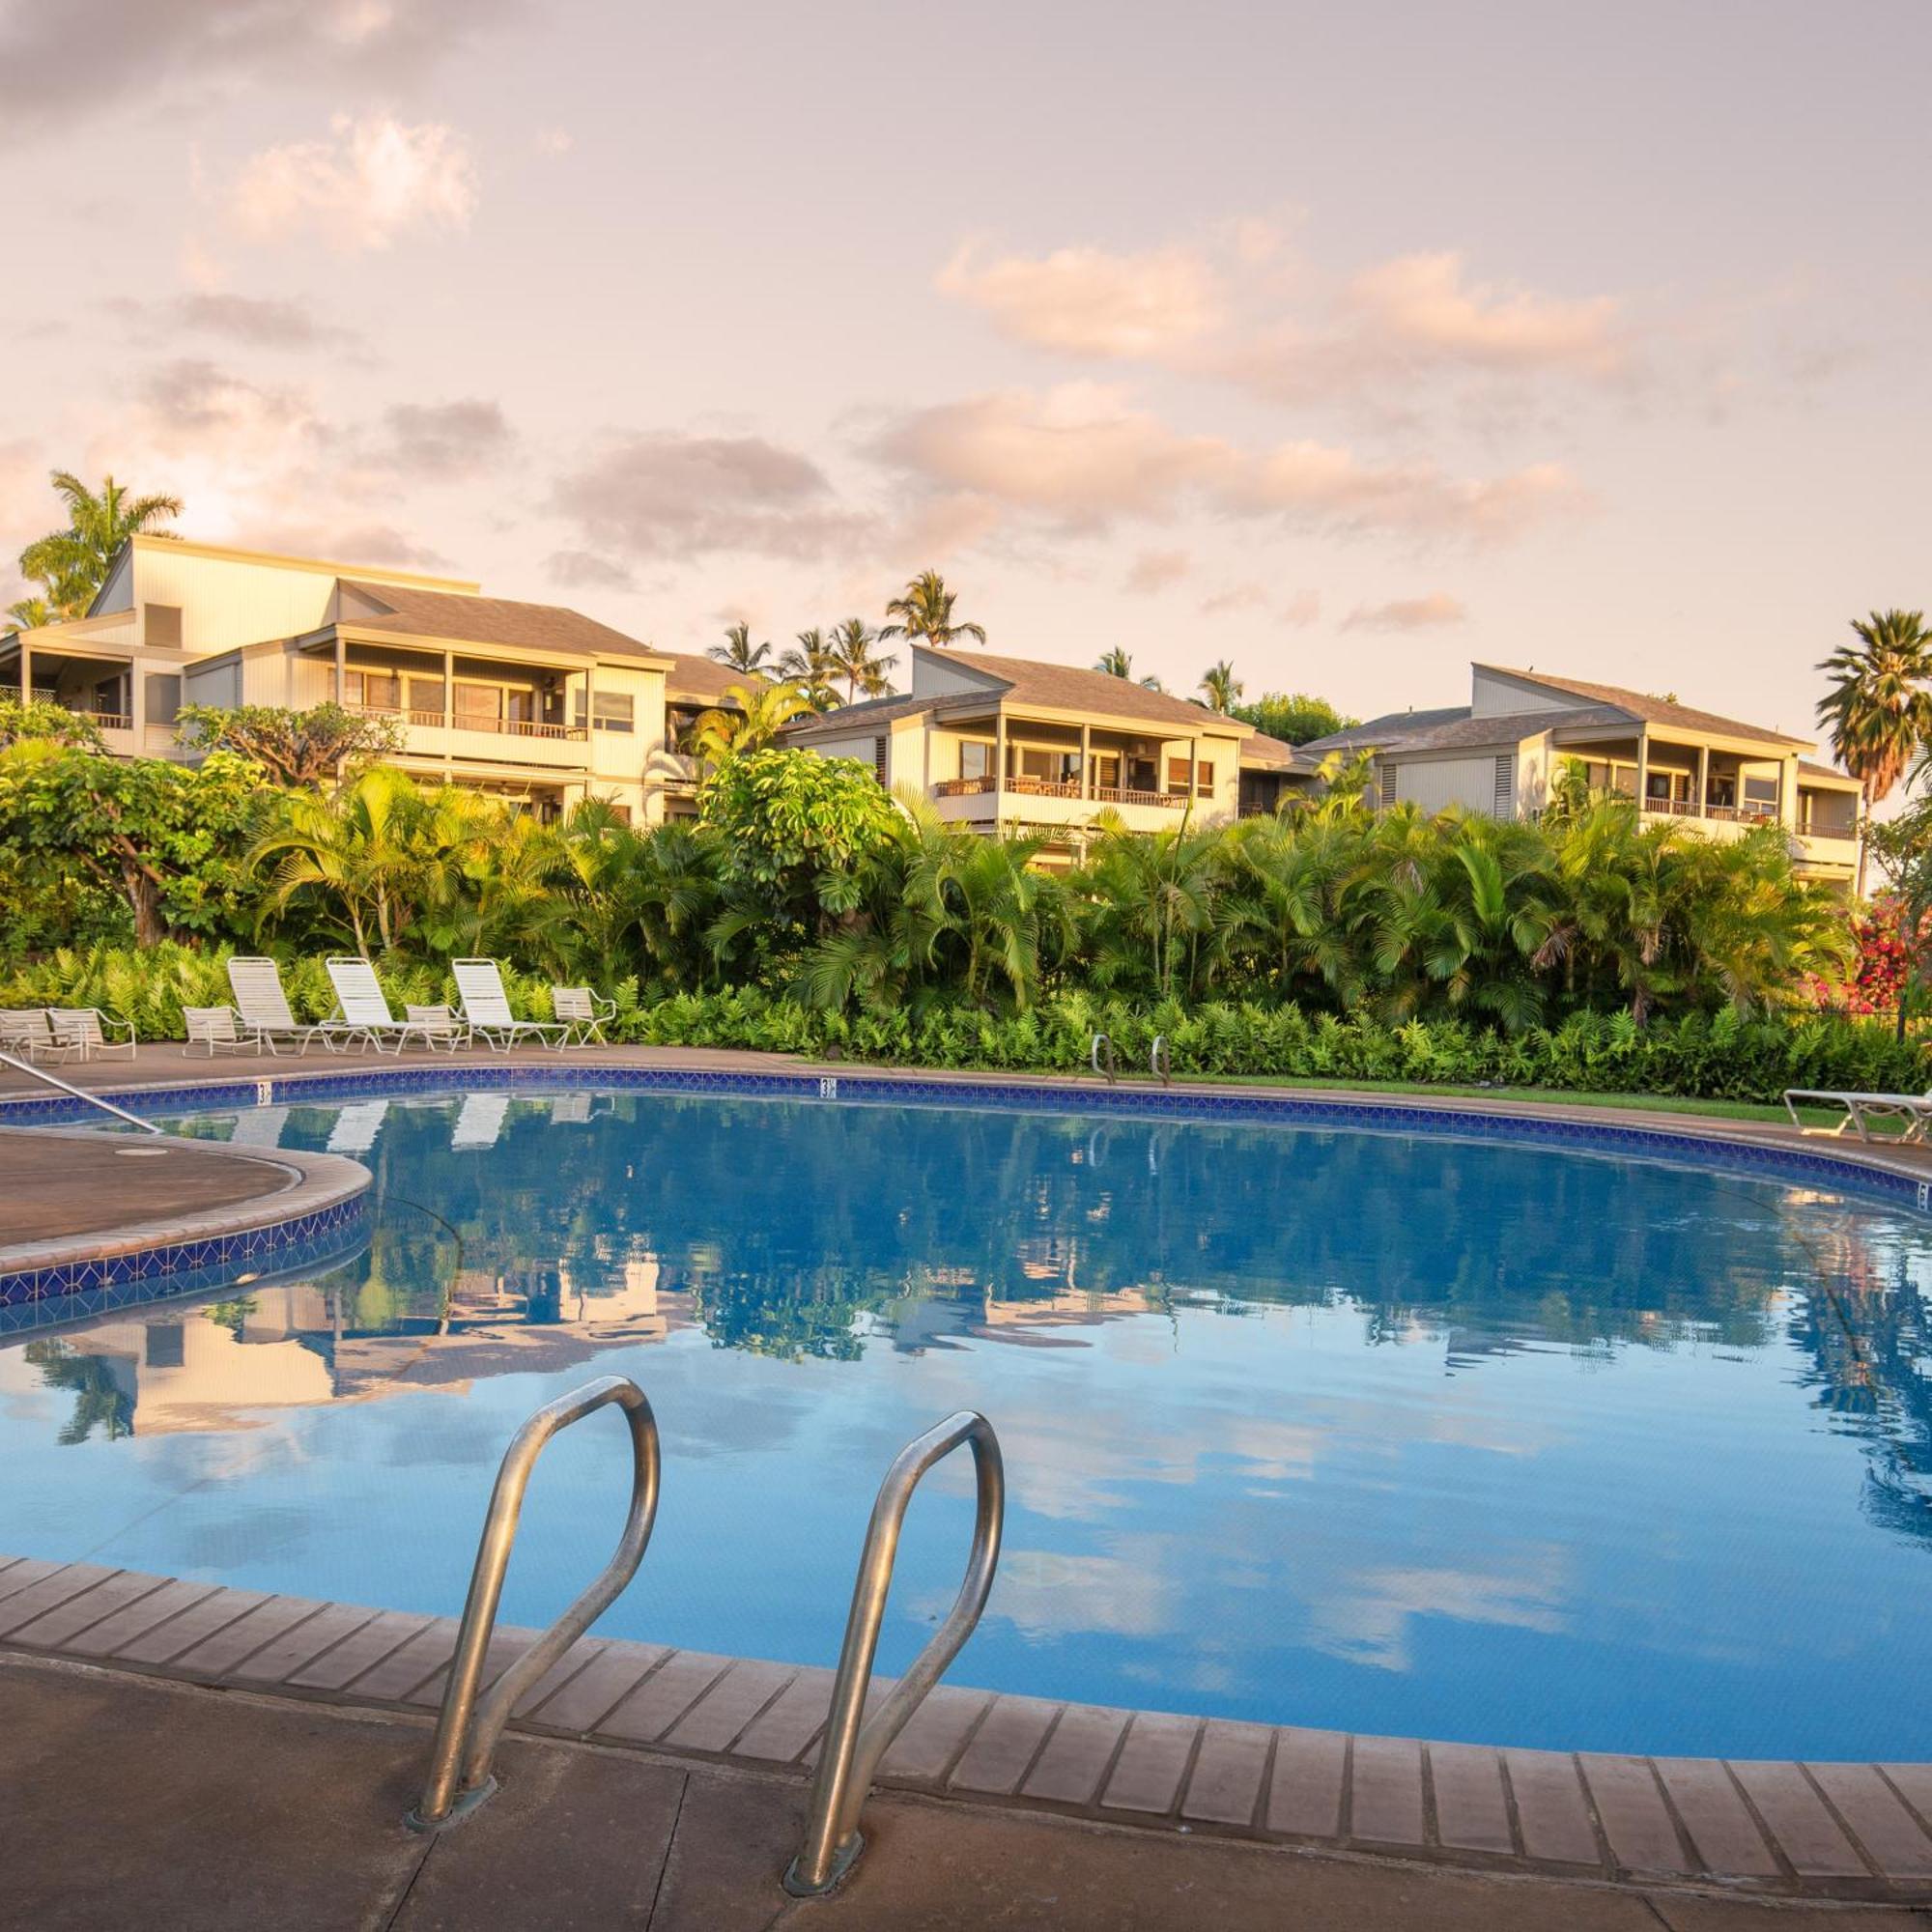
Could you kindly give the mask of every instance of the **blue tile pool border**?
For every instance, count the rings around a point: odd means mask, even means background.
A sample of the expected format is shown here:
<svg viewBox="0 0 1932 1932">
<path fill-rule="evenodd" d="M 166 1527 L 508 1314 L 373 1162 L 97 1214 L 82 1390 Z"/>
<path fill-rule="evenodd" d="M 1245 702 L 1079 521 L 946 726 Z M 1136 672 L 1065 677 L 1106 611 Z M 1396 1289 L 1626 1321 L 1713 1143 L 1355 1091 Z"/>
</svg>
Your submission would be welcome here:
<svg viewBox="0 0 1932 1932">
<path fill-rule="evenodd" d="M 962 1073 L 940 1078 L 886 1070 L 731 1070 L 560 1060 L 554 1063 L 420 1065 L 107 1090 L 103 1095 L 142 1117 L 418 1093 L 579 1089 L 854 1104 L 991 1107 L 1009 1112 L 1181 1122 L 1237 1122 L 1486 1140 L 1546 1150 L 1663 1160 L 1856 1195 L 1932 1213 L 1932 1169 L 1923 1177 L 1885 1164 L 1882 1148 L 1868 1154 L 1766 1142 L 1740 1135 L 1430 1102 L 1414 1104 L 1308 1093 L 1237 1094 L 1200 1088 L 1129 1088 Z M 72 1099 L 28 1097 L 0 1100 L 0 1126 L 86 1122 L 92 1110 Z"/>
</svg>

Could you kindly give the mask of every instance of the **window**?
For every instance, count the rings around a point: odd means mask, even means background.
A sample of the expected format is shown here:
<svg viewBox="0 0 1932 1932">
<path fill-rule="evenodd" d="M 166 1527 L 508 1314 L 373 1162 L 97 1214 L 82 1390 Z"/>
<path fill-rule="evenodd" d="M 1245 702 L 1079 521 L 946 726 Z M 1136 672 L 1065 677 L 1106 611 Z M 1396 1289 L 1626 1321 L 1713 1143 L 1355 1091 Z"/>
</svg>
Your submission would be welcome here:
<svg viewBox="0 0 1932 1932">
<path fill-rule="evenodd" d="M 969 740 L 962 742 L 959 749 L 960 766 L 960 777 L 967 780 L 983 779 L 991 775 L 995 746 L 989 743 Z"/>
<path fill-rule="evenodd" d="M 454 688 L 454 711 L 458 722 L 479 728 L 496 728 L 501 723 L 503 692 L 497 686 L 458 681 Z"/>
<path fill-rule="evenodd" d="M 144 703 L 146 722 L 152 724 L 174 724 L 181 707 L 182 679 L 179 675 L 149 672 L 144 684 L 145 695 Z"/>
<path fill-rule="evenodd" d="M 181 648 L 183 639 L 182 607 L 153 604 L 144 604 L 143 609 L 143 635 L 146 644 L 167 648 Z"/>
<path fill-rule="evenodd" d="M 1118 753 L 1096 753 L 1094 756 L 1094 779 L 1097 786 L 1110 789 L 1118 789 L 1121 781 L 1121 758 Z"/>
<path fill-rule="evenodd" d="M 412 675 L 407 679 L 408 706 L 412 713 L 427 714 L 440 719 L 444 712 L 444 687 L 442 678 Z"/>
<path fill-rule="evenodd" d="M 599 691 L 593 694 L 593 725 L 598 730 L 629 734 L 635 731 L 635 698 L 632 694 Z"/>
<path fill-rule="evenodd" d="M 1213 762 L 1208 760 L 1200 760 L 1197 766 L 1198 790 L 1204 795 L 1210 794 L 1214 788 L 1215 775 L 1215 767 Z"/>
<path fill-rule="evenodd" d="M 180 1368 L 185 1364 L 185 1328 L 182 1323 L 150 1323 L 145 1330 L 145 1365 L 154 1368 Z"/>
<path fill-rule="evenodd" d="M 345 704 L 372 711 L 394 711 L 401 709 L 402 684 L 398 673 L 386 671 L 348 669 L 344 674 Z"/>
</svg>

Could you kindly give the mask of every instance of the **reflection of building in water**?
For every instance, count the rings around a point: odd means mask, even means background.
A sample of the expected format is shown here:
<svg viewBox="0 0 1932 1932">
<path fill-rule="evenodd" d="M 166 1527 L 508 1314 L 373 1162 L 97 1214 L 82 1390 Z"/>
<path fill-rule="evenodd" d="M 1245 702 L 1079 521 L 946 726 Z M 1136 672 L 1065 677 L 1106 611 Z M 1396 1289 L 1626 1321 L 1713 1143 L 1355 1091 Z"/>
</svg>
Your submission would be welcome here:
<svg viewBox="0 0 1932 1932">
<path fill-rule="evenodd" d="M 952 1346 L 966 1339 L 1037 1347 L 1086 1347 L 1072 1335 L 1052 1332 L 1148 1314 L 1163 1304 L 1167 1292 L 1152 1286 L 1093 1291 L 1080 1288 L 1080 1243 L 1075 1237 L 1049 1236 L 1017 1242 L 1013 1258 L 1019 1279 L 997 1285 L 985 1283 L 976 1269 L 952 1267 L 919 1271 L 907 1281 L 905 1295 L 888 1304 L 883 1319 L 895 1350 L 908 1352 Z"/>
<path fill-rule="evenodd" d="M 397 1314 L 374 1283 L 337 1288 L 308 1283 L 259 1289 L 241 1300 L 193 1305 L 166 1318 L 107 1323 L 42 1345 L 41 1371 L 49 1385 L 82 1387 L 71 1365 L 79 1360 L 99 1366 L 117 1393 L 117 1433 L 221 1432 L 265 1426 L 277 1410 L 340 1402 L 373 1401 L 427 1387 L 460 1392 L 475 1379 L 504 1373 L 562 1373 L 611 1349 L 658 1342 L 693 1321 L 688 1296 L 660 1292 L 658 1260 L 649 1257 L 504 1274 L 467 1269 L 455 1278 L 446 1310 Z"/>
</svg>

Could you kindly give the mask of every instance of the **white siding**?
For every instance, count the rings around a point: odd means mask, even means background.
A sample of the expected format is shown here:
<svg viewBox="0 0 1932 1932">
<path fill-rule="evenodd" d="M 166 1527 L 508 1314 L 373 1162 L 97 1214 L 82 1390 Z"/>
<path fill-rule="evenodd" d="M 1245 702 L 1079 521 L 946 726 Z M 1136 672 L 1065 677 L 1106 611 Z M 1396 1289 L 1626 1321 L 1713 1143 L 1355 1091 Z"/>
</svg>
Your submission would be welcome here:
<svg viewBox="0 0 1932 1932">
<path fill-rule="evenodd" d="M 912 652 L 911 694 L 921 697 L 945 694 L 982 693 L 990 697 L 1003 688 L 1004 681 L 993 679 L 986 673 L 974 674 L 970 667 L 955 665 L 940 654 L 924 648 L 915 647 Z"/>
<path fill-rule="evenodd" d="M 1480 756 L 1404 761 L 1394 765 L 1397 799 L 1435 812 L 1454 804 L 1490 814 L 1495 808 L 1495 755 L 1490 753 Z"/>
<path fill-rule="evenodd" d="M 201 655 L 259 641 L 287 638 L 322 627 L 336 580 L 327 572 L 197 555 L 189 549 L 158 545 L 134 551 L 132 588 L 135 603 L 169 605 L 183 610 L 183 639 L 190 655 Z"/>
<path fill-rule="evenodd" d="M 218 664 L 202 667 L 190 666 L 184 671 L 183 703 L 232 707 L 242 703 L 242 668 L 238 659 L 228 659 Z"/>
<path fill-rule="evenodd" d="M 1476 716 L 1500 716 L 1533 711 L 1573 709 L 1587 700 L 1528 682 L 1506 678 L 1492 671 L 1472 668 L 1472 714 Z"/>
</svg>

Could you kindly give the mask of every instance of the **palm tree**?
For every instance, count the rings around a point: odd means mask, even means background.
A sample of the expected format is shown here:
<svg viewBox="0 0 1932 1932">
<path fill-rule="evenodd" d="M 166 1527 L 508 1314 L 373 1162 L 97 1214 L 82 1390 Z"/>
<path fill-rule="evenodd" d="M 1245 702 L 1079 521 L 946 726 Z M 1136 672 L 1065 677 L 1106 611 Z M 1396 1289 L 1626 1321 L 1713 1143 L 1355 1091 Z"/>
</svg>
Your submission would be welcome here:
<svg viewBox="0 0 1932 1932">
<path fill-rule="evenodd" d="M 1146 689 L 1162 692 L 1163 687 L 1158 677 L 1151 674 L 1134 680 L 1131 657 L 1122 647 L 1110 647 L 1095 663 L 1093 668 L 1105 674 L 1124 680 L 1137 682 Z"/>
<path fill-rule="evenodd" d="M 1244 685 L 1235 674 L 1232 663 L 1224 660 L 1210 666 L 1202 678 L 1199 687 L 1206 696 L 1210 709 L 1219 714 L 1227 715 L 1243 695 Z"/>
<path fill-rule="evenodd" d="M 19 554 L 19 575 L 45 587 L 45 595 L 20 600 L 9 612 L 23 627 L 82 616 L 101 585 L 116 554 L 132 535 L 156 531 L 156 525 L 182 514 L 182 499 L 162 493 L 132 497 L 109 473 L 97 494 L 71 472 L 59 469 L 51 474 L 52 487 L 68 507 L 69 526 L 33 542 Z"/>
<path fill-rule="evenodd" d="M 836 672 L 846 679 L 847 702 L 855 701 L 862 690 L 867 697 L 886 696 L 891 690 L 889 674 L 897 662 L 895 654 L 880 655 L 873 649 L 881 635 L 867 626 L 861 617 L 853 616 L 834 628 L 830 658 Z"/>
<path fill-rule="evenodd" d="M 766 662 L 773 648 L 769 641 L 752 644 L 748 623 L 741 622 L 727 627 L 724 643 L 708 646 L 707 655 L 729 668 L 747 675 L 769 675 Z"/>
<path fill-rule="evenodd" d="M 1844 768 L 1861 782 L 1867 812 L 1889 795 L 1917 750 L 1932 735 L 1932 697 L 1926 687 L 1932 676 L 1932 640 L 1921 612 L 1890 610 L 1852 623 L 1859 643 L 1844 645 L 1817 667 L 1831 677 L 1831 689 L 1816 708 L 1819 722 L 1830 728 L 1833 750 Z M 1861 840 L 1857 891 L 1862 896 L 1866 854 Z"/>
<path fill-rule="evenodd" d="M 835 645 L 828 640 L 820 628 L 814 627 L 797 634 L 796 646 L 787 648 L 778 665 L 778 676 L 803 689 L 815 711 L 836 708 L 839 700 L 831 681 L 843 670 Z"/>
<path fill-rule="evenodd" d="M 982 645 L 987 641 L 984 627 L 973 622 L 954 622 L 952 615 L 957 594 L 947 589 L 940 573 L 929 569 L 908 582 L 902 594 L 887 602 L 886 614 L 895 620 L 882 627 L 878 635 L 882 639 L 902 636 L 944 649 L 966 638 Z"/>
<path fill-rule="evenodd" d="M 706 710 L 693 723 L 684 748 L 703 765 L 714 768 L 731 754 L 763 749 L 772 744 L 785 724 L 817 709 L 808 693 L 790 681 L 730 687 L 726 694 L 736 707 Z"/>
</svg>

